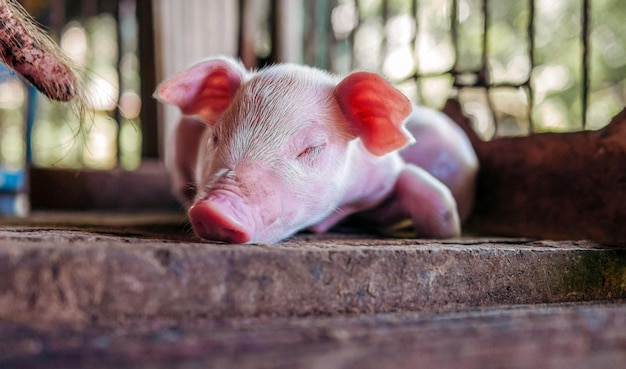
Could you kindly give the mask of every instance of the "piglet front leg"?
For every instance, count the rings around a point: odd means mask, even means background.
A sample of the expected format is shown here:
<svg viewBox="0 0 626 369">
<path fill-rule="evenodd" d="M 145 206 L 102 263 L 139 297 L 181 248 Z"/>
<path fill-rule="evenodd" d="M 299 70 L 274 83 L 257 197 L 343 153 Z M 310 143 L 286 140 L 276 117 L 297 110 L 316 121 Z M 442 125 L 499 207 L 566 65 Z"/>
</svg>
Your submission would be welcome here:
<svg viewBox="0 0 626 369">
<path fill-rule="evenodd" d="M 456 202 L 449 188 L 425 170 L 412 164 L 407 164 L 398 177 L 393 192 L 388 199 L 379 206 L 375 208 L 359 214 L 359 216 L 378 224 L 385 226 L 396 224 L 404 219 L 411 218 L 414 229 L 418 232 L 420 237 L 441 238 L 458 237 L 461 232 L 461 223 Z"/>
<path fill-rule="evenodd" d="M 398 178 L 395 189 L 395 195 L 400 203 L 400 207 L 411 217 L 414 227 L 419 234 L 428 237 L 458 237 L 461 232 L 461 223 L 456 202 L 449 188 L 425 170 L 414 165 L 407 165 Z"/>
</svg>

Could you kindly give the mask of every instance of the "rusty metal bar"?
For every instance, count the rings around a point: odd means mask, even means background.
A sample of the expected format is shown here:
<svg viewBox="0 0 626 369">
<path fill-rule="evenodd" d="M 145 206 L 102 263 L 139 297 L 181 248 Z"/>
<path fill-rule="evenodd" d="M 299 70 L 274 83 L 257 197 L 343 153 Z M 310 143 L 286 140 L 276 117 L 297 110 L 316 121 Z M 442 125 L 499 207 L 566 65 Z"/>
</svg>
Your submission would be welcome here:
<svg viewBox="0 0 626 369">
<path fill-rule="evenodd" d="M 458 20 L 458 0 L 451 0 L 451 10 L 450 15 L 451 23 L 450 27 L 453 46 L 455 55 L 454 59 L 454 63 L 450 72 L 454 78 L 454 82 L 456 85 L 456 80 L 458 61 L 459 57 L 458 36 L 457 22 Z"/>
<path fill-rule="evenodd" d="M 589 73 L 590 61 L 589 33 L 590 21 L 589 17 L 590 13 L 590 0 L 582 0 L 582 15 L 581 13 L 582 21 L 581 37 L 582 47 L 582 85 L 581 108 L 582 129 L 585 130 L 587 126 L 587 116 L 588 102 L 590 79 Z"/>
<path fill-rule="evenodd" d="M 489 4 L 488 0 L 482 0 L 483 24 L 483 35 L 481 55 L 481 69 L 478 76 L 478 81 L 484 84 L 486 91 L 486 99 L 490 114 L 495 126 L 495 135 L 497 135 L 499 126 L 498 123 L 493 102 L 490 93 L 492 86 L 488 63 L 488 45 L 489 9 Z"/>
<path fill-rule="evenodd" d="M 359 1 L 355 0 L 353 2 L 354 4 L 356 15 L 358 18 L 357 25 L 355 25 L 354 30 L 353 28 L 348 36 L 348 40 L 351 50 L 354 50 L 355 42 L 355 36 L 357 29 L 358 31 L 359 26 L 362 22 L 361 12 L 360 8 Z M 354 53 L 353 51 L 350 56 L 350 70 L 354 70 L 356 66 L 355 62 Z"/>
<path fill-rule="evenodd" d="M 416 94 L 419 101 L 422 100 L 424 95 L 422 85 L 420 78 L 424 77 L 423 75 L 419 75 L 419 71 L 420 63 L 418 55 L 416 51 L 418 48 L 417 41 L 418 43 L 419 21 L 419 0 L 415 0 L 411 2 L 410 12 L 413 16 L 415 20 L 415 31 L 412 37 L 411 42 L 415 63 L 415 68 L 416 72 L 410 77 L 415 85 L 416 89 Z"/>
<path fill-rule="evenodd" d="M 138 0 L 136 3 L 136 9 L 138 20 L 138 41 L 139 45 L 138 50 L 139 58 L 141 65 L 139 69 L 141 83 L 140 88 L 141 99 L 142 105 L 140 115 L 142 139 L 142 158 L 158 158 L 163 149 L 160 146 L 158 121 L 157 116 L 157 107 L 156 100 L 151 97 L 157 84 L 156 77 L 156 66 L 154 58 L 155 45 L 152 2 L 148 0 Z"/>
<path fill-rule="evenodd" d="M 379 64 L 378 67 L 382 70 L 385 60 L 388 54 L 388 44 L 387 35 L 386 30 L 387 32 L 387 26 L 389 19 L 389 0 L 382 0 L 382 8 L 383 30 L 383 35 L 381 47 L 380 51 L 381 53 L 379 61 L 383 64 Z"/>
<path fill-rule="evenodd" d="M 532 72 L 535 67 L 535 0 L 529 0 L 529 10 L 527 27 L 528 43 L 528 55 L 530 63 L 530 68 L 527 79 L 524 84 L 528 92 L 528 105 L 527 110 L 529 126 L 529 135 L 534 132 L 533 110 L 534 100 L 534 90 L 532 84 Z"/>
</svg>

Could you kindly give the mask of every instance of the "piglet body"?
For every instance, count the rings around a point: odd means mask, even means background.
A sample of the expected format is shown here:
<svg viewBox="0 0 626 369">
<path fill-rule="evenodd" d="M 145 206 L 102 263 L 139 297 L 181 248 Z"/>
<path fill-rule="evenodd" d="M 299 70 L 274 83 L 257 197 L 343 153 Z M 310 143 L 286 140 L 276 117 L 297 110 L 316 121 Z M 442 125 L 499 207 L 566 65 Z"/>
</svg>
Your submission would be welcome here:
<svg viewBox="0 0 626 369">
<path fill-rule="evenodd" d="M 460 224 L 471 208 L 477 161 L 469 142 L 460 129 L 440 113 L 412 106 L 405 96 L 377 74 L 358 72 L 341 79 L 316 69 L 288 64 L 281 64 L 251 73 L 231 58 L 212 58 L 199 63 L 162 84 L 155 94 L 161 101 L 177 105 L 184 115 L 174 137 L 174 159 L 171 166 L 175 194 L 188 206 L 189 217 L 196 234 L 202 238 L 237 243 L 279 241 L 302 229 L 324 232 L 348 216 L 357 213 L 365 221 L 383 226 L 410 217 L 420 236 L 449 237 L 460 234 Z M 413 145 L 413 135 L 417 136 L 418 144 Z M 421 136 L 427 140 L 422 146 Z"/>
</svg>

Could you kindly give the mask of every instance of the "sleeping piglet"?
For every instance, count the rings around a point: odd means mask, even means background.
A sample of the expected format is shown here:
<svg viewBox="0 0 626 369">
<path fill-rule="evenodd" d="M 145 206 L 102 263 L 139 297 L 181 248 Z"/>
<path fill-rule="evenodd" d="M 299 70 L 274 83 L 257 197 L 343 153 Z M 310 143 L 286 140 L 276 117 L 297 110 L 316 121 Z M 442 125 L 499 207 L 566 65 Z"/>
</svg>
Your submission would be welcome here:
<svg viewBox="0 0 626 369">
<path fill-rule="evenodd" d="M 460 223 L 469 213 L 472 205 L 475 177 L 478 165 L 473 149 L 461 129 L 441 113 L 426 108 L 413 106 L 405 96 L 378 74 L 357 71 L 342 79 L 313 68 L 289 64 L 279 64 L 256 71 L 248 71 L 238 62 L 230 58 L 218 57 L 202 61 L 161 84 L 154 95 L 161 101 L 178 106 L 184 115 L 173 136 L 173 160 L 170 166 L 175 194 L 187 205 L 190 222 L 200 238 L 236 243 L 277 242 L 303 229 L 324 232 L 353 213 L 361 224 L 385 226 L 410 218 L 416 231 L 423 237 L 452 237 L 460 235 Z"/>
</svg>

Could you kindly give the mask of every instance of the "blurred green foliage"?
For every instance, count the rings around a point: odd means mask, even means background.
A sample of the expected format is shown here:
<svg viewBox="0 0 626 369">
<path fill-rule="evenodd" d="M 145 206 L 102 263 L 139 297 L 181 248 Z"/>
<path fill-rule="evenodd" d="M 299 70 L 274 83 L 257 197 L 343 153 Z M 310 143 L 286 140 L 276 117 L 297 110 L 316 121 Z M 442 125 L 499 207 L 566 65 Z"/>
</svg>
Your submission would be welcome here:
<svg viewBox="0 0 626 369">
<path fill-rule="evenodd" d="M 544 131 L 570 131 L 601 128 L 624 107 L 626 98 L 626 7 L 621 0 L 589 0 L 589 85 L 585 127 L 583 127 L 583 0 L 536 0 L 514 1 L 474 0 L 431 0 L 427 1 L 397 0 L 338 0 L 336 7 L 353 8 L 359 20 L 350 33 L 335 34 L 337 41 L 352 40 L 353 48 L 334 53 L 345 59 L 348 52 L 352 58 L 349 68 L 381 71 L 416 102 L 440 107 L 450 95 L 458 94 L 468 114 L 472 116 L 478 131 L 487 138 L 497 135 L 518 135 Z M 452 74 L 459 74 L 469 85 L 486 78 L 490 90 L 470 87 L 454 90 Z M 410 18 L 416 31 L 408 39 L 402 36 L 412 31 L 400 18 Z M 344 62 L 336 71 L 345 73 L 348 68 Z M 341 18 L 333 19 L 333 28 L 338 28 Z M 534 5 L 534 27 L 531 23 L 531 5 Z M 530 51 L 532 34 L 534 46 Z M 456 40 L 452 30 L 456 29 Z"/>
<path fill-rule="evenodd" d="M 311 23 L 331 26 L 322 48 L 317 48 L 305 62 L 343 74 L 355 68 L 382 72 L 415 102 L 440 108 L 450 96 L 458 97 L 479 134 L 486 138 L 501 135 L 518 135 L 546 131 L 570 131 L 601 128 L 624 108 L 626 99 L 626 7 L 623 0 L 589 0 L 589 85 L 585 127 L 583 127 L 583 53 L 582 36 L 583 0 L 533 0 L 511 1 L 481 0 L 316 0 L 324 5 L 318 8 L 331 12 L 329 20 Z M 81 124 L 74 113 L 67 107 L 41 99 L 32 141 L 34 164 L 42 166 L 83 167 L 107 169 L 120 165 L 131 170 L 140 164 L 141 126 L 138 116 L 141 102 L 137 93 L 140 84 L 138 72 L 140 67 L 136 55 L 136 28 L 133 9 L 126 16 L 118 19 L 107 13 L 68 24 L 61 32 L 59 42 L 86 72 L 84 84 L 93 114 L 88 114 L 89 122 Z M 26 99 L 24 88 L 14 78 L 0 79 L 0 166 L 10 168 L 23 166 L 25 150 L 23 124 Z M 531 7 L 534 3 L 534 26 L 531 31 Z M 489 89 L 478 86 L 483 79 L 490 85 Z M 531 51 L 531 33 L 535 46 Z"/>
</svg>

